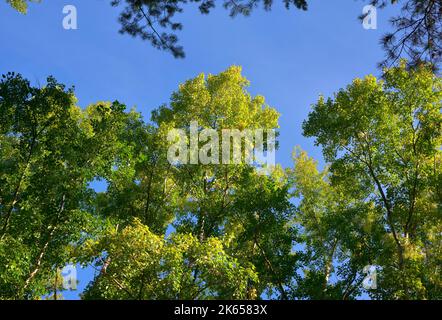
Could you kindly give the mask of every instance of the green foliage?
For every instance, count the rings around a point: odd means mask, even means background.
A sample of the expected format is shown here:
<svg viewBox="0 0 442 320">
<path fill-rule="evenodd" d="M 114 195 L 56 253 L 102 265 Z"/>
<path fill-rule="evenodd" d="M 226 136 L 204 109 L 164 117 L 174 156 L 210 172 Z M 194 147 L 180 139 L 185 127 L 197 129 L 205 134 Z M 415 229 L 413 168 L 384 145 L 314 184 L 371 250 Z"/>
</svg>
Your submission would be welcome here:
<svg viewBox="0 0 442 320">
<path fill-rule="evenodd" d="M 440 248 L 441 214 L 440 170 L 442 137 L 441 132 L 442 118 L 441 114 L 442 88 L 441 79 L 435 76 L 429 67 L 422 66 L 415 70 L 407 70 L 405 60 L 399 66 L 385 71 L 384 81 L 378 81 L 372 76 L 356 80 L 344 90 L 339 91 L 333 99 L 320 98 L 304 125 L 304 134 L 316 137 L 316 143 L 322 146 L 326 160 L 330 163 L 330 185 L 341 190 L 346 201 L 351 200 L 359 207 L 357 211 L 365 221 L 363 225 L 370 232 L 363 237 L 366 243 L 361 249 L 372 263 L 382 266 L 378 284 L 379 289 L 369 293 L 374 297 L 393 299 L 399 298 L 430 299 L 440 298 Z M 358 221 L 347 220 L 352 232 L 357 230 Z M 349 252 L 354 255 L 353 248 Z"/>
<path fill-rule="evenodd" d="M 120 232 L 112 229 L 100 240 L 85 244 L 87 250 L 91 250 L 92 255 L 99 255 L 103 252 L 107 252 L 96 265 L 101 271 L 85 292 L 83 298 L 88 299 L 193 299 L 206 299 L 217 298 L 230 299 L 247 298 L 247 288 L 250 282 L 257 281 L 257 275 L 254 271 L 252 266 L 243 266 L 234 258 L 227 254 L 221 239 L 211 237 L 202 243 L 194 235 L 176 233 L 167 238 L 153 234 L 148 227 L 142 224 L 139 220 L 135 221 Z M 103 269 L 103 264 L 108 266 Z"/>
<path fill-rule="evenodd" d="M 170 241 L 199 241 L 204 249 L 207 243 L 221 243 L 227 259 L 257 273 L 244 283 L 233 286 L 241 291 L 232 292 L 229 282 L 224 281 L 225 288 L 210 283 L 210 294 L 204 288 L 209 271 L 204 271 L 205 266 L 194 265 L 185 272 L 192 274 L 193 287 L 187 289 L 178 286 L 175 291 L 162 294 L 163 298 L 192 297 L 189 292 L 202 291 L 194 297 L 214 297 L 247 298 L 259 296 L 265 291 L 276 289 L 274 294 L 285 295 L 284 284 L 289 282 L 295 259 L 291 254 L 293 231 L 285 225 L 292 212 L 287 193 L 288 183 L 281 180 L 277 169 L 271 176 L 260 176 L 250 165 L 185 165 L 171 166 L 165 158 L 167 151 L 166 134 L 170 128 L 181 128 L 188 131 L 191 121 L 197 121 L 201 128 L 211 128 L 219 131 L 229 128 L 276 128 L 278 115 L 274 109 L 266 105 L 263 96 L 252 97 L 246 90 L 248 82 L 241 74 L 241 67 L 232 67 L 218 75 L 201 75 L 181 85 L 178 91 L 172 94 L 170 106 L 163 106 L 153 112 L 154 126 L 147 126 L 143 136 L 135 137 L 140 127 L 132 128 L 129 136 L 123 139 L 132 139 L 137 150 L 134 158 L 112 172 L 107 195 L 98 198 L 103 205 L 98 207 L 108 217 L 118 216 L 118 225 L 126 227 L 130 217 L 136 217 L 151 230 L 161 235 L 166 231 L 165 227 L 172 222 L 177 234 L 192 235 L 192 238 L 172 236 Z M 102 277 L 98 277 L 91 286 L 85 298 L 99 297 Z M 121 279 L 133 274 L 129 269 L 126 276 L 114 268 L 117 278 Z M 149 283 L 155 286 L 163 280 L 150 276 Z M 263 196 L 259 202 L 254 201 L 256 192 L 261 192 Z M 155 297 L 147 291 L 141 297 Z M 114 291 L 106 297 L 118 297 Z M 218 276 L 227 277 L 230 270 L 225 270 L 226 274 Z M 279 250 L 277 257 L 274 253 L 275 247 Z M 141 149 L 140 141 L 147 146 Z M 173 262 L 182 265 L 182 260 Z M 241 273 L 235 269 L 234 273 Z"/>
<path fill-rule="evenodd" d="M 370 76 L 355 81 L 330 99 L 320 98 L 304 124 L 304 135 L 315 137 L 329 165 L 320 171 L 316 161 L 298 148 L 293 155 L 293 168 L 269 167 L 265 174 L 250 164 L 171 165 L 167 159 L 167 131 L 177 127 L 188 133 L 190 121 L 198 121 L 199 129 L 212 128 L 219 133 L 224 129 L 277 128 L 279 114 L 260 96 L 253 96 L 246 90 L 249 83 L 242 75 L 240 67 L 231 67 L 217 75 L 200 75 L 184 83 L 172 94 L 170 103 L 154 110 L 151 123 L 144 122 L 139 113 L 118 102 L 99 102 L 84 109 L 77 108 L 75 94 L 51 77 L 43 88 L 35 88 L 19 75 L 8 73 L 0 81 L 0 299 L 62 299 L 60 269 L 69 263 L 81 263 L 98 271 L 81 297 L 90 299 L 355 299 L 365 291 L 361 285 L 365 265 L 379 265 L 377 289 L 368 291 L 373 299 L 440 299 L 441 219 L 441 121 L 442 82 L 427 66 L 409 71 L 404 61 L 400 66 L 386 70 L 383 81 Z M 97 179 L 107 182 L 107 190 L 97 193 L 89 185 Z"/>
<path fill-rule="evenodd" d="M 95 117 L 84 114 L 75 104 L 75 98 L 72 91 L 50 78 L 44 88 L 34 88 L 20 76 L 11 73 L 3 77 L 0 83 L 0 232 L 0 265 L 8 271 L 2 274 L 0 298 L 35 298 L 44 294 L 46 279 L 54 274 L 59 266 L 63 266 L 72 258 L 71 247 L 82 240 L 85 234 L 95 229 L 96 218 L 92 209 L 93 199 L 93 191 L 88 188 L 88 183 L 112 163 L 114 156 L 112 148 L 106 146 L 105 141 L 111 141 L 112 132 L 103 131 L 105 121 L 125 114 L 114 109 L 115 116 L 109 113 L 104 117 L 104 111 L 97 105 Z"/>
</svg>

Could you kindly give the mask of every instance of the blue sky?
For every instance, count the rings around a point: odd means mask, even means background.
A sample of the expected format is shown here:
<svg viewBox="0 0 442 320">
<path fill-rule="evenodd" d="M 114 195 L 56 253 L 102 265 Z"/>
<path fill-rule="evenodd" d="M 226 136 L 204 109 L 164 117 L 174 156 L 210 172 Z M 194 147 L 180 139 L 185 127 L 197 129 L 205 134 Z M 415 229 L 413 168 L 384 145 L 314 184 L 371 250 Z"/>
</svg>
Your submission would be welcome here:
<svg viewBox="0 0 442 320">
<path fill-rule="evenodd" d="M 359 0 L 311 0 L 307 12 L 293 9 L 287 12 L 277 0 L 272 12 L 256 11 L 249 17 L 229 18 L 227 12 L 220 7 L 207 16 L 200 15 L 195 6 L 188 6 L 178 18 L 185 26 L 178 35 L 187 55 L 185 59 L 174 59 L 170 54 L 154 49 L 149 43 L 118 33 L 119 25 L 117 21 L 119 10 L 110 6 L 110 0 L 42 0 L 41 4 L 31 5 L 28 15 L 20 15 L 9 7 L 4 0 L 0 0 L 0 73 L 14 71 L 22 74 L 35 84 L 44 84 L 47 76 L 52 75 L 59 81 L 68 85 L 74 85 L 79 105 L 84 107 L 93 102 L 118 100 L 130 107 L 134 106 L 148 119 L 153 109 L 169 101 L 169 97 L 179 84 L 201 73 L 219 73 L 231 65 L 243 66 L 243 73 L 251 82 L 250 93 L 264 95 L 268 103 L 280 112 L 280 146 L 275 159 L 284 166 L 291 166 L 291 152 L 294 146 L 299 145 L 316 159 L 321 160 L 321 150 L 313 145 L 313 140 L 302 137 L 301 123 L 307 116 L 311 106 L 321 94 L 328 96 L 347 85 L 355 78 L 369 74 L 380 75 L 376 65 L 384 56 L 379 44 L 380 37 L 389 30 L 388 20 L 394 12 L 392 8 L 378 11 L 378 30 L 365 30 L 358 18 L 366 2 Z M 64 30 L 62 26 L 63 15 L 62 10 L 65 5 L 75 5 L 78 11 L 78 30 Z M 80 291 L 92 276 L 92 270 L 79 270 Z M 76 292 L 64 294 L 66 298 L 76 298 Z"/>
</svg>

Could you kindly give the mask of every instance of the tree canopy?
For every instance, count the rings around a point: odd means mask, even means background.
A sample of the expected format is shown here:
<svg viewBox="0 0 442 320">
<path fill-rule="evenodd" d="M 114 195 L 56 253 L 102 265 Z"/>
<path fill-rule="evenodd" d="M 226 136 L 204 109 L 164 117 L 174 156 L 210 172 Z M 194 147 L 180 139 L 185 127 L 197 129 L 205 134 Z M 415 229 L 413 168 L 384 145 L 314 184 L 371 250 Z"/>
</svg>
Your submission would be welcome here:
<svg viewBox="0 0 442 320">
<path fill-rule="evenodd" d="M 406 71 L 406 62 L 402 61 L 401 65 L 386 71 L 383 80 L 379 81 L 372 76 L 356 80 L 344 90 L 339 91 L 333 99 L 320 98 L 304 125 L 304 135 L 316 137 L 316 143 L 322 147 L 325 160 L 330 163 L 330 185 L 346 198 L 345 209 L 349 215 L 344 221 L 345 226 L 335 225 L 335 240 L 350 239 L 344 246 L 358 258 L 382 266 L 382 273 L 378 279 L 379 289 L 371 294 L 376 297 L 391 299 L 400 298 L 414 299 L 440 298 L 440 273 L 438 269 L 440 264 L 441 196 L 441 134 L 442 116 L 440 112 L 442 97 L 441 79 L 434 75 L 428 67 L 420 67 L 414 71 Z"/>
<path fill-rule="evenodd" d="M 218 132 L 230 128 L 278 128 L 279 113 L 260 96 L 252 96 L 247 89 L 249 82 L 242 76 L 240 67 L 234 66 L 217 75 L 200 75 L 180 85 L 168 104 L 157 108 L 148 122 L 120 102 L 98 102 L 82 109 L 77 106 L 74 91 L 50 77 L 44 87 L 38 88 L 18 74 L 8 73 L 0 81 L 0 299 L 38 299 L 44 296 L 57 297 L 60 291 L 60 269 L 69 263 L 79 263 L 96 269 L 95 277 L 82 294 L 82 299 L 355 299 L 364 293 L 383 299 L 441 299 L 440 261 L 441 257 L 441 117 L 442 82 L 427 65 L 409 71 L 403 61 L 399 66 L 387 69 L 383 81 L 370 76 L 355 81 L 331 98 L 320 97 L 304 124 L 304 134 L 321 146 L 328 166 L 322 169 L 300 147 L 294 150 L 292 167 L 273 166 L 263 175 L 254 164 L 172 164 L 167 159 L 167 132 L 173 127 L 189 132 L 190 120 L 198 120 L 200 129 L 211 128 Z M 365 290 L 362 285 L 365 265 L 378 265 L 378 289 Z M 98 179 L 107 182 L 106 191 L 96 192 L 90 184 Z"/>
</svg>

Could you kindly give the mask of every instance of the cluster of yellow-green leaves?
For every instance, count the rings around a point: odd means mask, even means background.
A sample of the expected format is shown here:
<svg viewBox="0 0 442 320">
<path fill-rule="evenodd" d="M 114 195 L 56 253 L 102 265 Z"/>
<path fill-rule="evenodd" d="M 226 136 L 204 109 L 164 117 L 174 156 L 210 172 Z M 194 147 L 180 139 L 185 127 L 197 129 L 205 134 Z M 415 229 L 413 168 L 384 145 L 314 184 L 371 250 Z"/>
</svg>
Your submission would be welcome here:
<svg viewBox="0 0 442 320">
<path fill-rule="evenodd" d="M 27 13 L 28 9 L 28 2 L 40 2 L 40 0 L 6 0 L 7 4 L 8 3 L 15 9 L 19 12 L 24 14 Z"/>
</svg>

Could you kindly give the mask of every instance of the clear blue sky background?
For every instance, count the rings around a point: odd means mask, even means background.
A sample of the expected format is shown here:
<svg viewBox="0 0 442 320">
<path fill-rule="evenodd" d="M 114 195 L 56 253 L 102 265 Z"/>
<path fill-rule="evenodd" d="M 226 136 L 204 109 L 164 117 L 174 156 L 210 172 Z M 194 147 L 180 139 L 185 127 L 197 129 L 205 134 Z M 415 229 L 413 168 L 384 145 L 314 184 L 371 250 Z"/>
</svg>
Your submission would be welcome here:
<svg viewBox="0 0 442 320">
<path fill-rule="evenodd" d="M 264 95 L 268 103 L 280 112 L 280 148 L 275 159 L 285 167 L 291 165 L 291 152 L 294 146 L 299 145 L 323 164 L 320 149 L 314 146 L 313 140 L 302 137 L 301 123 L 307 116 L 311 106 L 321 94 L 329 96 L 352 81 L 356 77 L 380 73 L 376 65 L 384 56 L 379 44 L 380 37 L 389 30 L 388 19 L 394 14 L 393 7 L 378 12 L 378 30 L 365 30 L 358 18 L 366 2 L 359 0 L 311 0 L 307 13 L 294 9 L 287 11 L 278 0 L 270 14 L 258 9 L 250 18 L 238 17 L 232 20 L 221 6 L 208 16 L 201 16 L 195 6 L 188 6 L 178 18 L 184 25 L 183 31 L 179 32 L 180 42 L 184 45 L 187 57 L 183 59 L 175 59 L 168 53 L 156 50 L 149 43 L 120 34 L 117 19 L 120 10 L 110 6 L 110 0 L 43 0 L 41 4 L 31 5 L 28 15 L 21 15 L 10 8 L 4 0 L 0 0 L 0 73 L 14 71 L 22 74 L 34 83 L 43 85 L 47 76 L 52 74 L 59 81 L 68 85 L 75 85 L 79 106 L 84 107 L 93 102 L 118 100 L 130 107 L 134 106 L 148 119 L 153 109 L 169 101 L 170 96 L 180 83 L 201 73 L 219 73 L 233 64 L 242 66 L 244 75 L 251 81 L 250 93 Z M 78 30 L 64 30 L 62 26 L 63 15 L 62 8 L 70 3 L 78 8 Z M 78 292 L 66 292 L 65 298 L 75 298 L 93 276 L 93 270 L 78 270 L 80 282 Z"/>
</svg>

